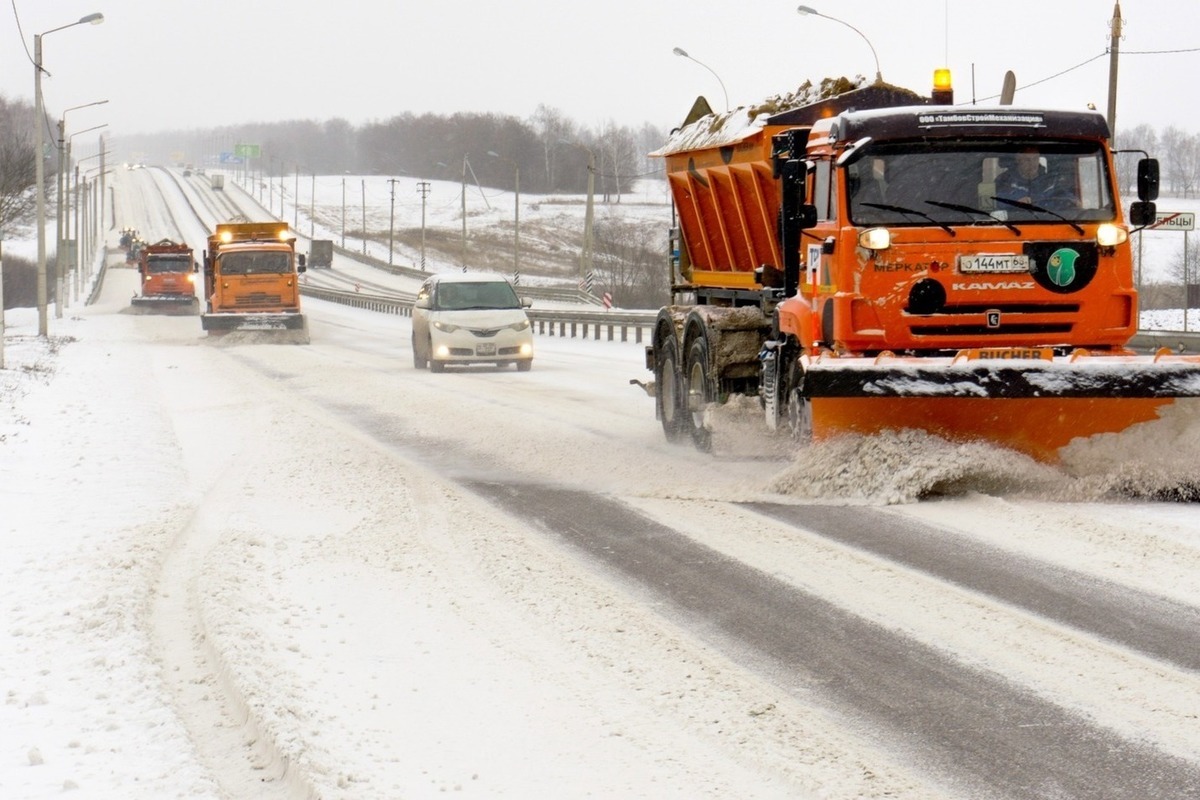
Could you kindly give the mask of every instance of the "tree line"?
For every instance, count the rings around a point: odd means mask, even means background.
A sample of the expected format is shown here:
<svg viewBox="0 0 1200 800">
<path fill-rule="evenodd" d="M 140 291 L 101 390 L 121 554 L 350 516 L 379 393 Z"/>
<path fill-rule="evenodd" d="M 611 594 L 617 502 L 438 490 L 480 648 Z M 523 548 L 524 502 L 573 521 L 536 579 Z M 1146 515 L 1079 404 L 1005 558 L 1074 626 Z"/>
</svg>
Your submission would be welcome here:
<svg viewBox="0 0 1200 800">
<path fill-rule="evenodd" d="M 267 176 L 310 174 L 403 175 L 428 179 L 457 180 L 468 170 L 468 180 L 488 187 L 511 190 L 519 172 L 521 190 L 539 194 L 586 192 L 590 161 L 596 194 L 610 196 L 626 192 L 639 177 L 662 174 L 662 163 L 646 155 L 666 141 L 666 132 L 648 123 L 636 128 L 609 122 L 595 128 L 585 127 L 544 104 L 528 119 L 493 113 L 420 114 L 406 113 L 356 126 L 340 118 L 321 122 L 306 120 L 227 126 L 204 131 L 176 131 L 118 138 L 114 145 L 121 160 L 168 165 L 181 163 L 212 167 L 236 157 L 237 145 L 257 145 L 260 156 L 252 166 Z"/>
</svg>

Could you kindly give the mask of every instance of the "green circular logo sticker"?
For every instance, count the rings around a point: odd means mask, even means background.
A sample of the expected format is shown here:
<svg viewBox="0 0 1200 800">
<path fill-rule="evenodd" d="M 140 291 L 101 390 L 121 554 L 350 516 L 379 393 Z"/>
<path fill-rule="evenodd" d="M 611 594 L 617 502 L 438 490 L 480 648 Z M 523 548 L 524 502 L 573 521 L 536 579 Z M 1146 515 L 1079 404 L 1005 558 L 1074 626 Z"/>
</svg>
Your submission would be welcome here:
<svg viewBox="0 0 1200 800">
<path fill-rule="evenodd" d="M 1079 256 L 1077 252 L 1068 248 L 1060 248 L 1051 255 L 1047 264 L 1047 276 L 1055 285 L 1063 287 L 1067 286 L 1075 280 L 1076 274 L 1075 263 Z"/>
</svg>

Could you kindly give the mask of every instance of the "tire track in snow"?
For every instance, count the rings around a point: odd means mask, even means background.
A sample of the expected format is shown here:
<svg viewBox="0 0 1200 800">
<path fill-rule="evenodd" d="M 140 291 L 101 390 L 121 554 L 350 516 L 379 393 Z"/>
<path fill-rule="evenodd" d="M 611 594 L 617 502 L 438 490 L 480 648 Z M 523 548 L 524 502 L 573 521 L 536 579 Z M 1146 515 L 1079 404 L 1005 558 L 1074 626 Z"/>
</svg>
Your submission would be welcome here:
<svg viewBox="0 0 1200 800">
<path fill-rule="evenodd" d="M 180 373 L 171 371 L 184 362 L 177 348 L 157 355 L 168 363 L 159 365 L 160 383 L 170 391 L 191 393 L 185 403 L 174 397 L 164 406 L 171 409 L 189 468 L 192 485 L 203 487 L 195 502 L 195 513 L 179 527 L 164 553 L 150 608 L 151 636 L 162 665 L 163 678 L 175 701 L 175 707 L 200 758 L 229 797 L 250 800 L 309 800 L 320 796 L 308 778 L 275 743 L 247 701 L 206 624 L 201 603 L 200 580 L 207 554 L 217 547 L 239 509 L 241 487 L 254 484 L 255 459 L 240 451 L 238 431 L 203 427 L 203 413 L 192 408 L 205 402 L 188 383 L 172 386 Z M 264 410 L 247 405 L 244 424 L 252 426 L 259 422 Z M 208 387 L 217 399 L 221 397 L 219 385 Z M 186 355 L 207 355 L 202 351 Z"/>
<path fill-rule="evenodd" d="M 874 729 L 882 746 L 903 750 L 974 798 L 1056 796 L 1102 800 L 1191 798 L 1200 793 L 1200 767 L 1097 725 L 1081 713 L 1063 708 L 990 672 L 958 662 L 948 654 L 865 619 L 816 595 L 716 552 L 618 502 L 591 493 L 534 485 L 475 481 L 474 490 L 577 547 L 636 586 L 650 602 L 667 602 L 686 619 L 686 624 L 772 674 L 794 694 L 819 696 L 862 726 Z"/>
<path fill-rule="evenodd" d="M 947 531 L 915 523 L 884 510 L 827 506 L 809 506 L 748 503 L 747 508 L 846 545 L 854 547 L 1066 625 L 1188 670 L 1200 670 L 1200 609 L 977 542 L 969 542 Z"/>
</svg>

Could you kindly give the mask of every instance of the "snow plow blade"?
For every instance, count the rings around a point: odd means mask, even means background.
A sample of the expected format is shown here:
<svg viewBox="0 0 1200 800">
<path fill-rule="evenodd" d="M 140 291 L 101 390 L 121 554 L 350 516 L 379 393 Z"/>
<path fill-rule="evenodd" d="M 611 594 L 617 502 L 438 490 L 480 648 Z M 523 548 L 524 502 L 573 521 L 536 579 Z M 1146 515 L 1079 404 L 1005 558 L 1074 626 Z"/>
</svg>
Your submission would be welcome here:
<svg viewBox="0 0 1200 800">
<path fill-rule="evenodd" d="M 258 313 L 236 314 L 217 313 L 201 315 L 202 329 L 208 332 L 210 336 L 224 336 L 235 333 L 262 334 L 255 340 L 309 344 L 306 316 L 298 313 Z"/>
<path fill-rule="evenodd" d="M 956 441 L 985 441 L 1025 453 L 1042 462 L 1058 463 L 1058 450 L 1076 438 L 1123 431 L 1134 424 L 1156 420 L 1162 408 L 1181 398 L 1200 398 L 1200 356 L 1182 356 L 1163 351 L 1153 356 L 1076 354 L 1056 357 L 1048 350 L 963 351 L 953 358 L 898 357 L 885 354 L 875 358 L 821 356 L 807 360 L 804 392 L 811 402 L 813 437 L 820 439 L 849 432 L 869 435 L 889 430 L 918 429 Z"/>
<path fill-rule="evenodd" d="M 131 299 L 131 306 L 140 313 L 158 313 L 174 315 L 193 315 L 197 313 L 199 308 L 198 298 L 194 296 L 167 296 L 136 296 Z"/>
</svg>

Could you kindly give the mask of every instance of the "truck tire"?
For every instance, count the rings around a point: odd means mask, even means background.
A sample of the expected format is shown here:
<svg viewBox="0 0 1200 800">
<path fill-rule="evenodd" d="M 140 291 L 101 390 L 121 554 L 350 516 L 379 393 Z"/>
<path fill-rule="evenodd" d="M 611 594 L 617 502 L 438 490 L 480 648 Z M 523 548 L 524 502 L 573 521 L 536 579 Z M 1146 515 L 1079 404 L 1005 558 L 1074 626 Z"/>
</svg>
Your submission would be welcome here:
<svg viewBox="0 0 1200 800">
<path fill-rule="evenodd" d="M 655 347 L 655 379 L 656 383 L 655 398 L 657 411 L 666 439 L 671 442 L 678 442 L 690 433 L 690 419 L 686 410 L 686 396 L 681 362 L 679 356 L 677 339 L 672 331 L 663 336 Z"/>
<path fill-rule="evenodd" d="M 812 441 L 813 427 L 811 402 L 804 392 L 804 369 L 797 361 L 793 360 L 788 370 L 784 398 L 784 417 L 786 428 L 793 441 L 806 444 Z"/>
<path fill-rule="evenodd" d="M 717 400 L 714 384 L 711 373 L 708 342 L 704 336 L 699 336 L 692 341 L 688 351 L 687 388 L 687 408 L 693 442 L 698 450 L 705 452 L 710 451 L 712 442 L 711 431 L 705 427 L 704 418 L 706 407 Z"/>
</svg>

